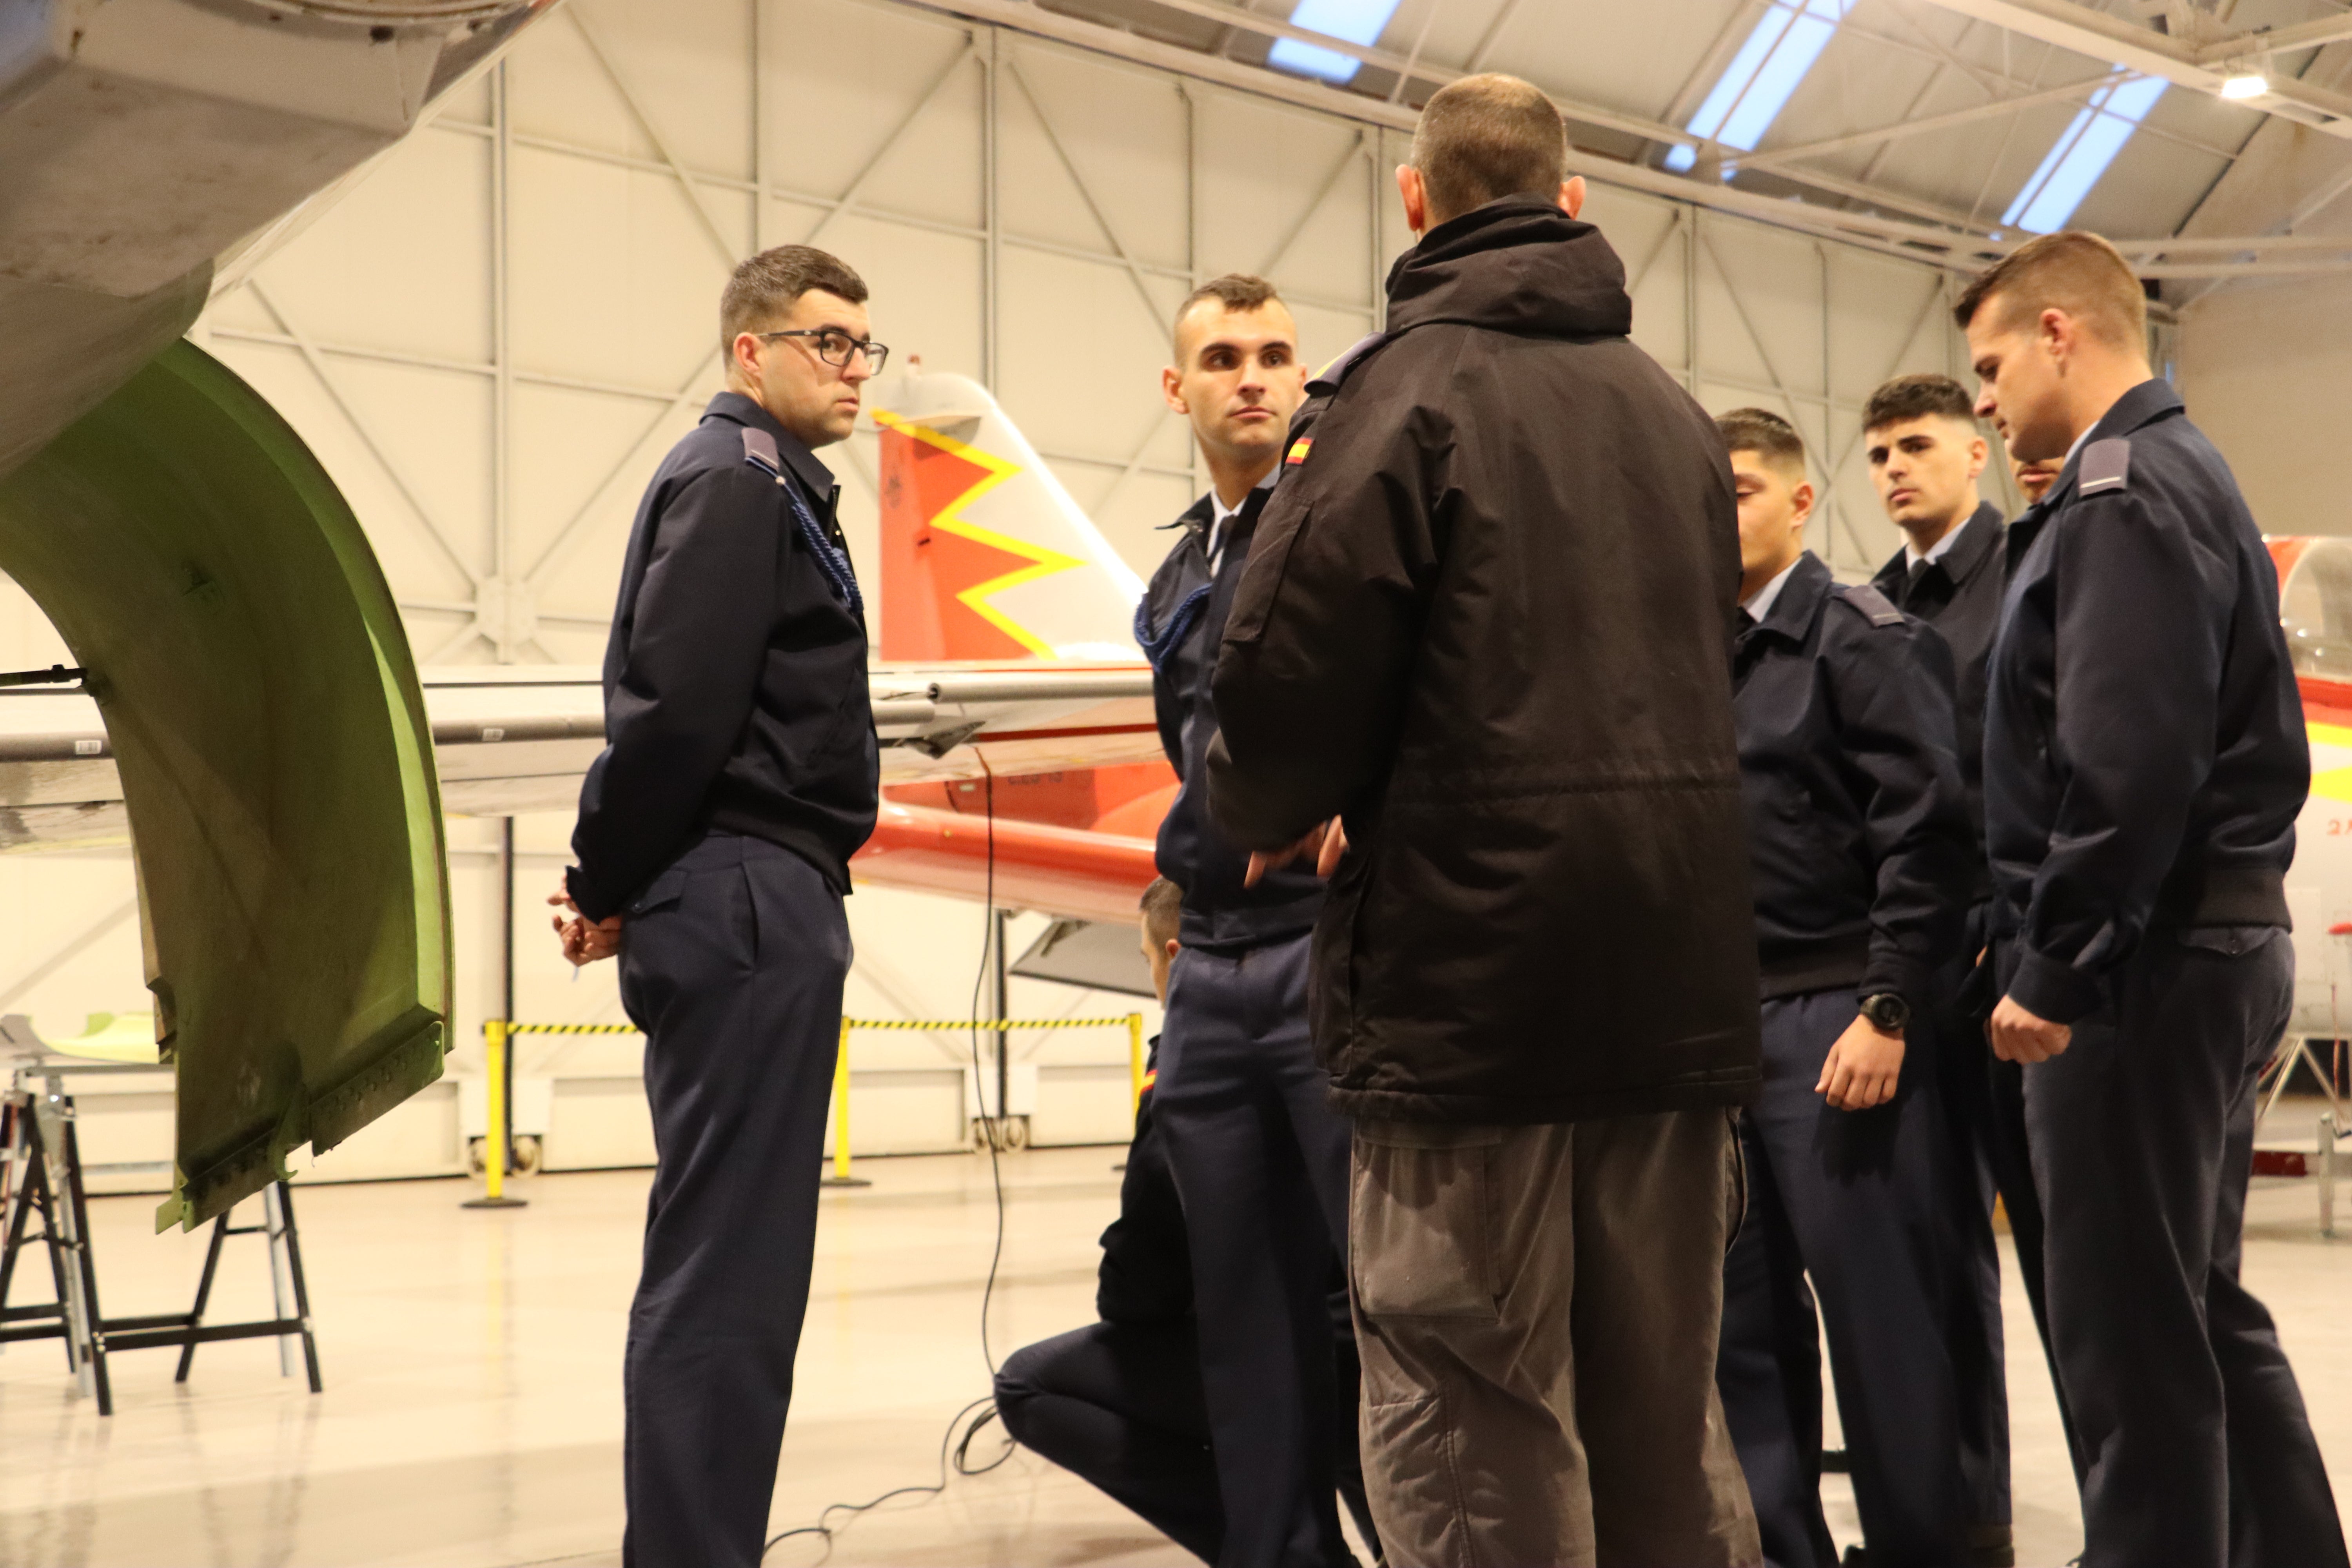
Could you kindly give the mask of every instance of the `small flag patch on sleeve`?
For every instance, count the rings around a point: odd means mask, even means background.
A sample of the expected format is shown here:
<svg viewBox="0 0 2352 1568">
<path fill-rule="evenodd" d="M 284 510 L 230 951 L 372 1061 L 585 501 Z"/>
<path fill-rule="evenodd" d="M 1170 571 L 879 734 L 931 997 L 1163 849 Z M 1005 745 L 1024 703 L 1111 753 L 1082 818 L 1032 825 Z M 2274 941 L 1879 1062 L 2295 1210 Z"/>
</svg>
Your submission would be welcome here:
<svg viewBox="0 0 2352 1568">
<path fill-rule="evenodd" d="M 1286 466 L 1296 466 L 1305 463 L 1309 454 L 1312 444 L 1312 437 L 1301 437 L 1291 446 L 1286 457 Z"/>
</svg>

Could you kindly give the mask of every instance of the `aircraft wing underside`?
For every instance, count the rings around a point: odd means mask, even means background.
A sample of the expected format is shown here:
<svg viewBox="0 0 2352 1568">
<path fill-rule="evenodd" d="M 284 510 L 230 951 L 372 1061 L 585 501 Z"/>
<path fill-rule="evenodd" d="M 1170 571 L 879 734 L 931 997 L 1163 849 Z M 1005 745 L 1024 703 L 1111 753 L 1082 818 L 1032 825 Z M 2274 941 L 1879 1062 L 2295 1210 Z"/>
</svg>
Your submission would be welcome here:
<svg viewBox="0 0 2352 1568">
<path fill-rule="evenodd" d="M 870 681 L 886 784 L 995 775 L 1008 777 L 1159 759 L 1148 668 L 1139 664 L 1055 665 L 1049 667 L 944 665 L 877 667 Z M 593 670 L 498 668 L 425 671 L 424 683 L 446 811 L 493 816 L 574 807 L 583 773 L 603 745 L 603 691 Z M 0 851 L 124 842 L 129 835 L 122 790 L 97 703 L 79 690 L 33 688 L 0 689 Z"/>
</svg>

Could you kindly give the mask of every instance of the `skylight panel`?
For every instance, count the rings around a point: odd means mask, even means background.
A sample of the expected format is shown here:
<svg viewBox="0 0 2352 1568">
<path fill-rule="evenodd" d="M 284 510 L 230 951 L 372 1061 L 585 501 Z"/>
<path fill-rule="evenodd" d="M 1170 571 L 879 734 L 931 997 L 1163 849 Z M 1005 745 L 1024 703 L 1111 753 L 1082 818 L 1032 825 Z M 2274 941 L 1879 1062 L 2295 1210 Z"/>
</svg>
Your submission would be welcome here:
<svg viewBox="0 0 2352 1568">
<path fill-rule="evenodd" d="M 1401 0 L 1299 0 L 1289 18 L 1294 26 L 1366 47 L 1375 44 L 1397 9 Z M 1338 84 L 1352 80 L 1361 68 L 1358 60 L 1335 51 L 1287 38 L 1276 40 L 1267 57 L 1270 64 Z"/>
<path fill-rule="evenodd" d="M 2002 226 L 2044 234 L 2063 229 L 2169 84 L 2164 79 L 2149 77 L 2131 79 L 2098 89 L 2059 138 L 2003 216 Z"/>
<path fill-rule="evenodd" d="M 1773 0 L 1685 128 L 1696 136 L 1744 151 L 1754 150 L 1821 55 L 1854 0 Z M 1696 150 L 1678 143 L 1666 154 L 1666 166 L 1679 172 L 1695 166 Z"/>
</svg>

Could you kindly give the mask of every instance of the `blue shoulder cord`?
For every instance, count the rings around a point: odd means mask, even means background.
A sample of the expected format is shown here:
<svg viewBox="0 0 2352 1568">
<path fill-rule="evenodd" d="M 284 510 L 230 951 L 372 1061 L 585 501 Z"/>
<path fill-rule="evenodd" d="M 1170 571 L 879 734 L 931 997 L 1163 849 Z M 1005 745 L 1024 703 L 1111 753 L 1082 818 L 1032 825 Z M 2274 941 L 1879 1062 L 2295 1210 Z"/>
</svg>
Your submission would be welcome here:
<svg viewBox="0 0 2352 1568">
<path fill-rule="evenodd" d="M 848 555 L 828 540 L 795 486 L 777 468 L 771 467 L 757 455 L 747 451 L 746 462 L 771 475 L 782 490 L 800 533 L 818 564 L 854 615 L 863 616 L 862 597 Z"/>
<path fill-rule="evenodd" d="M 1167 657 L 1184 640 L 1203 608 L 1213 588 L 1213 583 L 1196 588 L 1179 604 L 1160 635 L 1156 637 L 1151 634 L 1148 599 L 1138 604 L 1133 627 L 1135 638 L 1155 673 L 1160 672 Z"/>
</svg>

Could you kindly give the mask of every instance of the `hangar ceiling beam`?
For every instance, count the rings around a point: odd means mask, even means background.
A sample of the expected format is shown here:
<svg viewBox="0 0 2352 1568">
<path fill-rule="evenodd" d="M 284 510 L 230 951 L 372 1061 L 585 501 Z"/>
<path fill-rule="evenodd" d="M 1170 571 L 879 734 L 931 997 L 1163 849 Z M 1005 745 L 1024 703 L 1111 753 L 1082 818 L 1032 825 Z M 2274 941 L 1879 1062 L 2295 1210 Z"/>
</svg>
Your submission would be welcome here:
<svg viewBox="0 0 2352 1568">
<path fill-rule="evenodd" d="M 1260 36 L 1302 42 L 1387 71 L 1442 86 L 1475 71 L 1433 64 L 1294 26 L 1286 21 L 1250 12 L 1221 0 L 1150 0 L 1151 5 L 1218 22 Z M 1697 149 L 1699 141 L 1678 128 L 1644 117 L 1553 97 L 1565 116 L 1593 127 Z M 1492 47 L 1492 36 L 1481 40 L 1480 50 Z M 1490 34 L 1507 19 L 1507 11 L 1490 30 Z M 1360 94 L 1337 94 L 1333 96 L 1362 98 Z M 1015 2 L 1018 10 L 1034 8 Z"/>
<path fill-rule="evenodd" d="M 1776 169 L 1785 163 L 1922 134 L 1933 133 L 2042 105 L 2060 103 L 2079 105 L 2096 90 L 2121 79 L 2121 73 L 2111 73 L 2104 77 L 1992 100 L 1969 108 L 1890 124 L 1811 142 L 1770 149 L 1741 159 L 1741 166 L 1752 169 Z"/>
<path fill-rule="evenodd" d="M 2312 47 L 2309 43 L 2282 46 L 2273 34 L 2247 34 L 2201 46 L 2158 32 L 2071 0 L 1926 0 L 1932 5 L 2096 60 L 2103 60 L 2220 98 L 2222 85 L 2248 61 L 2284 47 Z M 2273 76 L 2266 93 L 2234 102 L 2290 120 L 2333 136 L 2352 140 L 2352 98 L 2293 79 Z M 2339 19 L 2329 18 L 2327 26 L 2340 26 Z"/>
<path fill-rule="evenodd" d="M 1484 70 L 1489 55 L 1523 5 L 1524 0 L 1504 0 L 1496 14 L 1483 31 L 1465 60 L 1465 70 L 1474 74 Z"/>
<path fill-rule="evenodd" d="M 2247 34 L 2210 44 L 2199 51 L 2200 60 L 2207 64 L 2220 64 L 2260 55 L 2290 52 L 2352 39 L 2352 15 L 2341 15 Z"/>
</svg>

